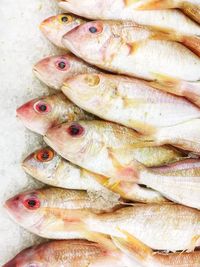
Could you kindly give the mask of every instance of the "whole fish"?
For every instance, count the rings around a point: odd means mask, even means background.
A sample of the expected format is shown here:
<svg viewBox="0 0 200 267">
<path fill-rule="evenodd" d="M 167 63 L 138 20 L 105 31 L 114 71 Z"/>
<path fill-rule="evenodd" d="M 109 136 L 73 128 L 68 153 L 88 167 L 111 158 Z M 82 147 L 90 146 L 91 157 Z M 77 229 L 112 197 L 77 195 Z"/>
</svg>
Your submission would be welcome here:
<svg viewBox="0 0 200 267">
<path fill-rule="evenodd" d="M 64 94 L 60 93 L 34 99 L 24 104 L 16 110 L 17 115 L 22 121 L 25 126 L 32 131 L 44 135 L 48 129 L 54 126 L 64 122 L 78 120 L 82 119 L 89 120 L 94 119 L 94 116 L 85 112 L 78 107 L 66 98 Z"/>
<path fill-rule="evenodd" d="M 72 52 L 86 61 L 103 69 L 152 81 L 154 86 L 160 89 L 176 94 L 185 96 L 200 104 L 199 94 L 200 88 L 200 83 L 197 81 L 200 80 L 200 58 L 183 45 L 177 42 L 164 40 L 159 35 L 149 34 L 149 31 L 130 22 L 98 21 L 93 21 L 81 25 L 64 35 L 63 40 L 63 44 Z"/>
<path fill-rule="evenodd" d="M 52 43 L 61 48 L 65 48 L 64 47 L 62 43 L 62 39 L 63 35 L 81 24 L 86 21 L 78 17 L 71 14 L 58 14 L 60 15 L 52 16 L 44 20 L 40 25 L 40 29 L 42 32 Z"/>
<path fill-rule="evenodd" d="M 126 267 L 131 266 L 130 264 L 131 260 L 128 260 L 126 255 L 116 248 L 112 243 L 108 245 L 106 243 L 100 242 L 98 243 L 85 240 L 61 240 L 59 241 L 51 241 L 35 246 L 25 249 L 22 251 L 6 264 L 2 267 L 21 267 L 30 266 L 34 267 L 38 266 L 45 267 L 89 267 L 112 267 L 114 266 L 119 267 Z"/>
<path fill-rule="evenodd" d="M 85 209 L 72 209 L 63 208 L 61 200 L 61 208 L 51 208 L 47 208 L 49 202 L 48 198 L 42 203 L 34 193 L 34 200 L 32 194 L 22 194 L 6 201 L 5 207 L 10 215 L 15 221 L 28 230 L 36 234 L 47 238 L 60 239 L 84 237 L 90 232 L 103 234 L 119 237 L 126 238 L 124 231 L 138 239 L 146 245 L 156 250 L 166 250 L 170 251 L 183 250 L 192 250 L 199 245 L 200 227 L 200 211 L 180 205 L 170 204 L 136 204 L 131 207 L 121 208 L 113 212 L 98 214 L 91 210 Z"/>
<path fill-rule="evenodd" d="M 200 119 L 200 109 L 193 105 L 183 98 L 177 97 L 167 93 L 158 90 L 152 87 L 148 82 L 116 75 L 102 74 L 82 74 L 69 78 L 64 84 L 62 88 L 63 93 L 74 103 L 85 110 L 106 120 L 113 121 L 134 129 L 144 134 L 149 134 L 153 133 L 156 135 L 160 128 L 169 127 L 195 119 Z"/>
<path fill-rule="evenodd" d="M 141 264 L 140 266 L 147 267 L 164 267 L 168 266 L 179 267 L 199 267 L 200 263 L 200 251 L 186 252 L 176 252 L 172 253 L 162 252 L 156 252 L 137 239 L 130 235 L 126 233 L 127 238 L 125 239 L 115 237 L 111 237 L 117 247 L 122 251 L 127 254 L 133 259 L 137 262 Z"/>
<path fill-rule="evenodd" d="M 165 1 L 161 0 L 159 1 L 155 0 L 151 1 L 119 0 L 86 0 L 82 1 L 76 0 L 59 0 L 59 6 L 68 12 L 69 12 L 91 19 L 100 20 L 104 19 L 109 20 L 131 20 L 139 24 L 144 25 L 148 25 L 164 30 L 171 30 L 185 33 L 186 34 L 191 34 L 200 35 L 200 26 L 181 12 L 177 10 L 167 10 L 166 8 L 173 5 L 183 8 L 186 13 L 189 14 L 199 22 L 199 0 L 190 0 L 186 1 L 178 0 L 171 1 L 167 0 Z M 153 3 L 153 6 L 148 7 L 154 9 L 163 7 L 166 10 L 143 10 L 139 10 L 139 6 L 142 9 L 142 5 L 147 3 L 149 4 Z M 147 4 L 143 9 L 148 8 Z"/>
<path fill-rule="evenodd" d="M 45 58 L 40 61 L 34 66 L 33 71 L 37 77 L 38 78 L 44 83 L 50 87 L 51 87 L 59 91 L 64 81 L 68 78 L 75 75 L 85 73 L 89 73 L 100 72 L 96 68 L 91 66 L 74 56 L 69 54 L 64 54 L 66 55 L 56 56 L 52 56 Z"/>
<path fill-rule="evenodd" d="M 73 189 L 93 191 L 99 191 L 104 192 L 107 194 L 112 192 L 107 190 L 102 186 L 100 184 L 107 186 L 111 190 L 121 195 L 123 198 L 138 202 L 149 203 L 159 203 L 168 201 L 161 194 L 155 191 L 148 188 L 144 188 L 139 185 L 135 184 L 125 183 L 121 183 L 114 187 L 109 187 L 108 178 L 88 171 L 77 166 L 62 158 L 55 152 L 51 148 L 46 147 L 38 150 L 29 155 L 23 162 L 22 165 L 23 169 L 29 174 L 40 181 L 46 184 L 50 185 L 69 189 Z"/>
<path fill-rule="evenodd" d="M 200 159 L 190 159 L 178 162 L 167 167 L 148 169 L 141 160 L 144 156 L 151 155 L 150 161 L 154 159 L 158 166 L 161 160 L 158 153 L 160 148 L 152 146 L 153 142 L 141 136 L 137 136 L 135 132 L 130 129 L 109 122 L 99 121 L 80 121 L 78 122 L 66 123 L 50 129 L 44 137 L 45 142 L 63 157 L 67 159 L 81 167 L 93 172 L 109 177 L 109 184 L 114 186 L 122 182 L 142 184 L 158 191 L 166 197 L 181 204 L 200 209 Z M 147 167 L 152 167 L 152 163 Z"/>
<path fill-rule="evenodd" d="M 8 200 L 5 204 L 5 206 L 11 216 L 18 224 L 32 232 L 41 236 L 52 238 L 56 238 L 56 236 L 48 230 L 48 224 L 52 225 L 53 221 L 57 222 L 56 221 L 59 214 L 65 213 L 65 211 L 71 211 L 73 215 L 74 210 L 78 211 L 82 210 L 86 212 L 89 211 L 96 213 L 108 212 L 116 209 L 125 204 L 116 197 L 116 196 L 112 198 L 108 196 L 108 197 L 97 194 L 87 193 L 86 191 L 70 190 L 63 189 L 50 187 L 51 188 L 44 188 L 30 191 L 22 193 Z M 84 238 L 83 234 L 77 230 L 68 233 L 66 238 Z M 46 225 L 46 229 L 42 229 L 44 225 Z M 59 237 L 62 239 L 62 233 Z M 73 225 L 73 220 L 71 222 Z M 55 226 L 56 229 L 56 223 Z"/>
</svg>

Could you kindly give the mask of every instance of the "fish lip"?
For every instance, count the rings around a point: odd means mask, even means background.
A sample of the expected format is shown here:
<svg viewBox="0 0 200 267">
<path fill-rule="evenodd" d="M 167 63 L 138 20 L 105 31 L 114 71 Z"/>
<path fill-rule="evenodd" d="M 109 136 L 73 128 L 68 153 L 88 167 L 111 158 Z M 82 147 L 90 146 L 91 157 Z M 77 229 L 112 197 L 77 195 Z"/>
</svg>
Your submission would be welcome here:
<svg viewBox="0 0 200 267">
<path fill-rule="evenodd" d="M 58 86 L 53 85 L 48 82 L 47 79 L 44 78 L 36 68 L 36 66 L 34 66 L 32 70 L 34 74 L 39 80 L 40 81 L 46 85 L 47 86 L 56 90 L 60 90 L 60 87 Z"/>
</svg>

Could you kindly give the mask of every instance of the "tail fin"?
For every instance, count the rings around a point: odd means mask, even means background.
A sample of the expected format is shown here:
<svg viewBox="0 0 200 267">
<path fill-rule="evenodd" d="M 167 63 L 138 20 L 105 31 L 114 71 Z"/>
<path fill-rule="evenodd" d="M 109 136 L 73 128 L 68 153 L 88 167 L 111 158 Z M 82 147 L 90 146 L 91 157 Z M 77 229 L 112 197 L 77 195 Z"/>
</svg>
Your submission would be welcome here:
<svg viewBox="0 0 200 267">
<path fill-rule="evenodd" d="M 148 83 L 153 87 L 179 96 L 183 96 L 185 97 L 196 105 L 200 107 L 200 81 L 195 82 L 191 82 L 185 81 L 170 77 L 169 76 L 160 74 L 154 73 L 155 81 Z"/>
<path fill-rule="evenodd" d="M 139 262 L 147 262 L 149 257 L 151 257 L 151 256 L 153 253 L 152 249 L 147 246 L 133 236 L 131 235 L 127 232 L 119 229 L 120 233 L 121 231 L 125 237 L 125 238 L 112 237 L 112 239 L 114 243 L 120 250 L 126 254 Z"/>
<path fill-rule="evenodd" d="M 183 1 L 183 3 L 181 7 L 181 8 L 185 14 L 195 21 L 200 24 L 200 5 L 196 5 L 188 2 Z"/>
</svg>

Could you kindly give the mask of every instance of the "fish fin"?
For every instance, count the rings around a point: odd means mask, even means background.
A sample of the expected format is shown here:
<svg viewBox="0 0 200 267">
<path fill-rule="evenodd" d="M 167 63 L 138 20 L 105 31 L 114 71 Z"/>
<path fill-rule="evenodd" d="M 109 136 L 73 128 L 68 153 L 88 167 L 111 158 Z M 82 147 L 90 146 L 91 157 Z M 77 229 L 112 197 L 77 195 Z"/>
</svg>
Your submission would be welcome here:
<svg viewBox="0 0 200 267">
<path fill-rule="evenodd" d="M 177 6 L 174 1 L 175 0 L 148 0 L 150 1 L 145 1 L 147 2 L 143 4 L 138 6 L 137 10 L 150 10 L 163 9 L 176 8 Z"/>
<path fill-rule="evenodd" d="M 189 249 L 188 247 L 187 252 L 193 252 L 196 247 L 200 245 L 200 235 L 197 235 L 193 237 L 190 244 Z"/>
<path fill-rule="evenodd" d="M 155 76 L 155 81 L 149 83 L 151 86 L 157 89 L 171 93 L 179 96 L 183 96 L 198 106 L 200 106 L 200 83 L 199 81 L 193 82 L 189 82 L 170 77 L 166 75 L 155 73 L 153 73 L 154 78 Z"/>
<path fill-rule="evenodd" d="M 131 6 L 131 5 L 136 3 L 140 1 L 141 0 L 124 0 L 125 7 L 126 6 Z"/>
<path fill-rule="evenodd" d="M 188 16 L 195 21 L 200 24 L 200 5 L 196 5 L 188 2 L 187 1 L 183 1 L 183 3 L 180 8 L 181 8 L 182 11 Z"/>
<path fill-rule="evenodd" d="M 200 37 L 198 36 L 194 36 L 196 35 L 192 36 L 186 35 L 180 38 L 180 42 L 188 48 L 194 53 L 198 56 L 200 57 Z"/>
<path fill-rule="evenodd" d="M 122 238 L 111 236 L 112 239 L 117 248 L 118 248 L 126 254 L 133 257 L 133 258 L 137 258 L 137 260 L 142 261 L 146 261 L 148 257 L 152 255 L 153 251 L 153 250 L 144 244 L 136 238 L 128 233 L 128 232 L 118 229 L 124 236 L 125 234 L 125 238 Z"/>
</svg>

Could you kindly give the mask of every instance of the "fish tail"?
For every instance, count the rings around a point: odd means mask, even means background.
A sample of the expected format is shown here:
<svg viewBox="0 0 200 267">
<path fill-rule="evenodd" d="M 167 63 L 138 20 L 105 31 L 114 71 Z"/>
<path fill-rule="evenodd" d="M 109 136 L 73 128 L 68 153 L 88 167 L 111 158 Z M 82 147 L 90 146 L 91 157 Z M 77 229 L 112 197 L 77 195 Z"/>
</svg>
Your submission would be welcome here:
<svg viewBox="0 0 200 267">
<path fill-rule="evenodd" d="M 200 107 L 200 81 L 192 82 L 185 81 L 170 77 L 169 76 L 155 73 L 152 75 L 155 77 L 155 81 L 149 83 L 151 86 L 157 89 L 171 93 L 179 96 L 183 96 L 195 104 Z"/>
<path fill-rule="evenodd" d="M 127 255 L 136 260 L 140 262 L 147 262 L 149 257 L 151 257 L 153 253 L 152 249 L 147 246 L 133 236 L 128 233 L 128 232 L 118 229 L 124 236 L 124 238 L 112 237 L 112 239 L 115 245 L 123 252 Z"/>
<path fill-rule="evenodd" d="M 167 9 L 176 8 L 178 7 L 174 0 L 148 0 L 150 1 L 145 1 L 147 2 L 143 4 L 138 6 L 137 10 L 148 10 L 163 9 Z M 131 2 L 131 0 L 128 1 Z M 133 3 L 133 0 L 132 1 Z"/>
<path fill-rule="evenodd" d="M 180 8 L 181 8 L 182 11 L 188 16 L 195 21 L 200 24 L 200 5 L 196 5 L 188 2 L 183 1 L 183 3 Z"/>
</svg>

